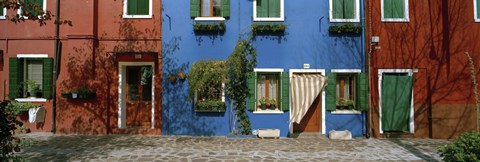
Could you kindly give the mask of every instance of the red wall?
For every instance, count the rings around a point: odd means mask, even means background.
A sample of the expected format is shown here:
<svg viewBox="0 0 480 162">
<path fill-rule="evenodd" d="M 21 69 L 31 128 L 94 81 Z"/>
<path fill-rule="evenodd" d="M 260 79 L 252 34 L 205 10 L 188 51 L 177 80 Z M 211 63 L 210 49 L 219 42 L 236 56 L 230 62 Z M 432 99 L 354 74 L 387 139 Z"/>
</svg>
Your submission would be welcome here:
<svg viewBox="0 0 480 162">
<path fill-rule="evenodd" d="M 480 42 L 480 23 L 474 23 L 473 1 L 433 1 L 429 0 L 421 1 L 409 0 L 409 22 L 381 22 L 381 6 L 380 1 L 368 0 L 367 5 L 367 38 L 374 36 L 380 36 L 380 41 L 376 49 L 372 48 L 370 65 L 371 75 L 371 89 L 373 100 L 373 109 L 372 113 L 374 135 L 379 137 L 378 82 L 378 69 L 419 69 L 414 75 L 415 137 L 450 138 L 456 137 L 459 133 L 476 129 L 474 101 L 469 67 L 464 53 L 469 52 L 478 68 L 479 64 Z"/>
<path fill-rule="evenodd" d="M 153 18 L 141 19 L 123 19 L 123 1 L 77 0 L 75 1 L 60 1 L 60 19 L 73 21 L 73 26 L 61 25 L 60 32 L 60 37 L 62 44 L 62 48 L 59 77 L 57 81 L 57 102 L 56 129 L 57 133 L 105 134 L 110 133 L 148 133 L 159 134 L 161 126 L 161 11 L 161 2 L 153 0 Z M 117 129 L 118 107 L 118 66 L 114 52 L 154 52 L 158 53 L 156 68 L 155 93 L 155 112 L 156 129 L 150 130 L 138 130 L 129 132 Z M 54 27 L 53 20 L 45 26 L 40 27 L 37 22 L 27 22 L 16 24 L 0 19 L 0 50 L 4 50 L 4 64 L 3 71 L 0 71 L 0 79 L 8 82 L 8 57 L 14 57 L 21 53 L 38 53 L 47 54 L 52 58 L 54 54 Z M 81 87 L 86 87 L 96 92 L 97 97 L 92 99 L 67 99 L 60 97 L 63 92 L 77 89 Z M 46 104 L 47 112 L 46 121 L 41 129 L 31 125 L 27 125 L 34 131 L 51 131 L 52 120 L 52 100 L 48 100 Z M 8 84 L 0 86 L 0 90 L 2 99 L 8 96 Z M 55 0 L 48 0 L 47 9 L 55 14 Z M 8 11 L 10 15 L 15 11 Z"/>
</svg>

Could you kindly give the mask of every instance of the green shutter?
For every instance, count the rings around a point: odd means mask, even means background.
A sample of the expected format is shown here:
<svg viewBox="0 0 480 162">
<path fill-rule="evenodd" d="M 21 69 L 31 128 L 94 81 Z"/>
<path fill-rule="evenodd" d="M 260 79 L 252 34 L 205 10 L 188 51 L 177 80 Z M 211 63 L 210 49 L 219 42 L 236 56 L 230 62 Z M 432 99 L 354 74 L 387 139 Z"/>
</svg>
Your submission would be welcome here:
<svg viewBox="0 0 480 162">
<path fill-rule="evenodd" d="M 356 6 L 355 1 L 357 0 L 342 0 L 344 1 L 343 5 L 344 9 L 344 13 L 343 18 L 348 19 L 354 19 L 355 17 L 355 4 Z"/>
<path fill-rule="evenodd" d="M 404 0 L 394 0 L 393 3 L 393 18 L 405 18 L 405 13 Z"/>
<path fill-rule="evenodd" d="M 221 4 L 222 8 L 221 7 L 222 11 L 221 10 L 222 17 L 230 17 L 230 0 L 222 0 Z"/>
<path fill-rule="evenodd" d="M 248 74 L 248 78 L 247 80 L 249 96 L 247 102 L 247 110 L 252 111 L 254 111 L 256 106 L 257 106 L 256 101 L 256 82 L 257 76 L 255 72 L 252 72 Z"/>
<path fill-rule="evenodd" d="M 343 0 L 332 0 L 332 17 L 335 19 L 342 19 L 344 17 L 343 14 Z"/>
<path fill-rule="evenodd" d="M 357 110 L 362 111 L 368 111 L 368 77 L 366 73 L 358 73 L 356 76 L 356 105 Z"/>
<path fill-rule="evenodd" d="M 281 109 L 284 111 L 289 111 L 290 106 L 289 103 L 289 95 L 290 81 L 289 74 L 288 72 L 284 72 L 282 73 L 281 86 Z"/>
<path fill-rule="evenodd" d="M 137 1 L 135 0 L 127 0 L 127 15 L 136 15 L 138 11 L 137 10 L 138 6 L 137 8 Z"/>
<path fill-rule="evenodd" d="M 136 15 L 149 15 L 149 0 L 137 0 L 137 11 Z"/>
<path fill-rule="evenodd" d="M 393 18 L 393 1 L 395 0 L 383 0 L 383 10 L 384 18 Z"/>
<path fill-rule="evenodd" d="M 44 58 L 43 61 L 43 98 L 50 99 L 52 98 L 52 92 L 53 74 L 53 59 L 51 58 Z"/>
<path fill-rule="evenodd" d="M 480 0 L 476 0 L 476 13 L 477 11 L 476 19 L 480 19 Z"/>
<path fill-rule="evenodd" d="M 335 111 L 336 109 L 336 74 L 334 73 L 327 73 L 328 81 L 327 80 L 326 93 L 326 110 L 329 111 Z"/>
<path fill-rule="evenodd" d="M 9 99 L 12 100 L 16 98 L 22 97 L 21 94 L 21 86 L 20 82 L 24 81 L 23 80 L 23 66 L 22 59 L 12 57 L 10 58 L 9 59 Z"/>
<path fill-rule="evenodd" d="M 269 0 L 268 7 L 268 17 L 272 18 L 276 18 L 280 17 L 281 7 L 280 0 Z"/>
<path fill-rule="evenodd" d="M 199 17 L 200 15 L 200 0 L 190 0 L 191 4 L 190 2 L 190 16 L 194 18 L 195 17 Z"/>
<path fill-rule="evenodd" d="M 256 13 L 258 18 L 264 17 L 268 17 L 268 2 L 270 1 L 266 0 L 257 0 L 256 3 L 257 3 L 256 6 L 257 13 Z"/>
<path fill-rule="evenodd" d="M 3 16 L 4 14 L 3 10 L 4 12 L 4 8 L 1 4 L 0 7 L 0 16 Z"/>
</svg>

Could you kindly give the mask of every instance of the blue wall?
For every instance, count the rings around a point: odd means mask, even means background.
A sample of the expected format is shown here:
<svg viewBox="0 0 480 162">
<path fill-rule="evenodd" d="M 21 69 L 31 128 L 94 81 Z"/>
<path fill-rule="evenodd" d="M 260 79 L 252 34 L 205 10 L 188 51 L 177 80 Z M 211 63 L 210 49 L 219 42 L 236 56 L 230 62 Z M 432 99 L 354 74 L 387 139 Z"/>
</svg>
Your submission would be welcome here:
<svg viewBox="0 0 480 162">
<path fill-rule="evenodd" d="M 284 35 L 264 35 L 255 37 L 255 46 L 257 50 L 257 68 L 283 68 L 286 73 L 291 69 L 302 69 L 304 63 L 309 63 L 311 69 L 324 69 L 328 72 L 332 69 L 364 69 L 363 44 L 361 35 L 332 35 L 328 33 L 329 21 L 329 0 L 309 0 L 297 1 L 285 0 L 285 23 L 288 27 Z M 169 74 L 181 70 L 187 73 L 192 63 L 204 59 L 226 60 L 234 48 L 239 37 L 245 37 L 250 30 L 250 26 L 253 22 L 253 1 L 231 1 L 231 17 L 225 21 L 226 31 L 220 34 L 194 34 L 193 29 L 194 20 L 190 18 L 190 0 L 179 1 L 173 0 L 167 0 L 163 2 L 162 28 L 163 55 L 163 74 Z M 163 134 L 202 135 L 227 135 L 230 131 L 229 116 L 230 106 L 227 102 L 227 112 L 215 114 L 193 112 L 192 101 L 187 99 L 188 81 L 182 81 L 172 84 L 164 77 L 162 108 Z M 332 129 L 339 130 L 347 129 L 353 132 L 354 136 L 363 136 L 363 130 L 362 115 L 333 115 L 326 112 L 326 132 Z M 289 124 L 289 111 L 282 114 L 258 114 L 248 113 L 253 129 L 262 128 L 280 128 L 282 136 L 287 136 Z"/>
</svg>

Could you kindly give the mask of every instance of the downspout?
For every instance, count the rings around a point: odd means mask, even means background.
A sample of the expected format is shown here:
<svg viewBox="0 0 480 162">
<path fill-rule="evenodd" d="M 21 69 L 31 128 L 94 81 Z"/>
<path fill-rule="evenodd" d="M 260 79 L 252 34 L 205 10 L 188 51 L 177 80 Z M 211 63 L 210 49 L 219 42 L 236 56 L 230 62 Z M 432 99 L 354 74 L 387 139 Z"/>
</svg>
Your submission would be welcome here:
<svg viewBox="0 0 480 162">
<path fill-rule="evenodd" d="M 56 6 L 55 23 L 54 50 L 55 54 L 53 59 L 54 61 L 53 79 L 52 92 L 52 129 L 51 131 L 54 135 L 56 132 L 56 88 L 57 74 L 59 67 L 58 62 L 59 64 L 59 54 L 60 56 L 59 45 L 60 41 L 59 40 L 59 27 L 60 23 L 59 19 L 60 15 L 59 16 L 60 10 L 60 0 L 56 0 Z"/>
<path fill-rule="evenodd" d="M 365 26 L 365 0 L 364 1 L 364 3 L 362 3 L 360 13 L 361 11 L 361 21 L 362 31 L 361 40 L 362 38 L 361 45 L 361 52 L 365 59 L 365 63 L 363 68 L 368 78 L 369 78 L 368 67 L 367 68 L 368 62 L 368 60 L 366 54 L 366 48 L 365 43 L 366 45 L 366 40 L 365 31 L 366 33 Z M 366 128 L 366 117 L 367 114 L 369 109 L 368 108 L 367 113 L 362 113 L 362 134 L 363 132 L 364 136 L 369 137 L 369 136 L 365 130 L 366 129 L 368 130 L 368 128 Z M 367 89 L 367 94 L 369 91 L 367 87 Z M 368 83 L 368 79 L 367 80 Z"/>
</svg>

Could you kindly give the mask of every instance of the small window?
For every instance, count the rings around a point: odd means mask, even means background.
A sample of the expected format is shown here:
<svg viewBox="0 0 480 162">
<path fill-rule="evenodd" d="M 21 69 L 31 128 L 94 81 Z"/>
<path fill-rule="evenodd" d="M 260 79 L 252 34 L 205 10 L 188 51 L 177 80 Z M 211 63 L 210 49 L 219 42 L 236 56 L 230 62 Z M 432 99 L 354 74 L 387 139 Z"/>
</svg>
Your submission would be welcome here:
<svg viewBox="0 0 480 162">
<path fill-rule="evenodd" d="M 1 5 L 0 6 L 0 19 L 6 19 L 6 15 L 7 11 L 5 7 Z"/>
<path fill-rule="evenodd" d="M 124 0 L 124 13 L 123 18 L 152 18 L 152 0 Z"/>
<path fill-rule="evenodd" d="M 355 75 L 353 74 L 337 74 L 336 83 L 336 93 L 337 105 L 337 109 L 353 109 L 355 106 Z"/>
<path fill-rule="evenodd" d="M 201 4 L 200 13 L 201 13 L 201 17 L 221 17 L 221 0 L 200 0 Z"/>
<path fill-rule="evenodd" d="M 256 110 L 264 110 L 268 109 L 275 110 L 280 110 L 278 109 L 279 91 L 279 75 L 278 73 L 270 74 L 266 73 L 268 74 L 258 74 L 257 79 L 257 93 L 258 105 Z"/>
<path fill-rule="evenodd" d="M 23 0 L 24 4 L 23 7 L 18 10 L 18 14 L 22 16 L 26 19 L 28 19 L 28 16 L 31 15 L 39 17 L 38 16 L 43 13 L 42 12 L 46 11 L 46 0 Z"/>
<path fill-rule="evenodd" d="M 479 12 L 480 8 L 480 0 L 474 0 L 474 14 L 475 22 L 480 22 L 480 10 Z"/>
<path fill-rule="evenodd" d="M 284 21 L 284 0 L 254 0 L 254 21 Z"/>
<path fill-rule="evenodd" d="M 287 72 L 283 72 L 282 73 L 283 69 L 259 69 L 255 72 L 251 73 L 248 79 L 248 87 L 250 95 L 248 99 L 247 106 L 249 110 L 255 113 L 282 113 L 289 110 L 289 75 Z"/>
<path fill-rule="evenodd" d="M 9 65 L 9 99 L 22 98 L 51 98 L 52 78 L 53 66 L 53 62 L 51 58 L 35 58 L 30 57 L 26 58 L 10 58 Z"/>
<path fill-rule="evenodd" d="M 192 18 L 195 18 L 195 20 L 202 21 L 202 20 L 209 21 L 221 21 L 225 20 L 226 17 L 230 17 L 230 0 L 190 0 L 190 14 Z"/>
<path fill-rule="evenodd" d="M 381 0 L 382 4 L 382 21 L 395 22 L 407 22 L 409 21 L 408 12 L 408 0 Z"/>
<path fill-rule="evenodd" d="M 359 15 L 359 0 L 330 0 L 330 21 L 333 22 L 360 22 Z"/>
</svg>

